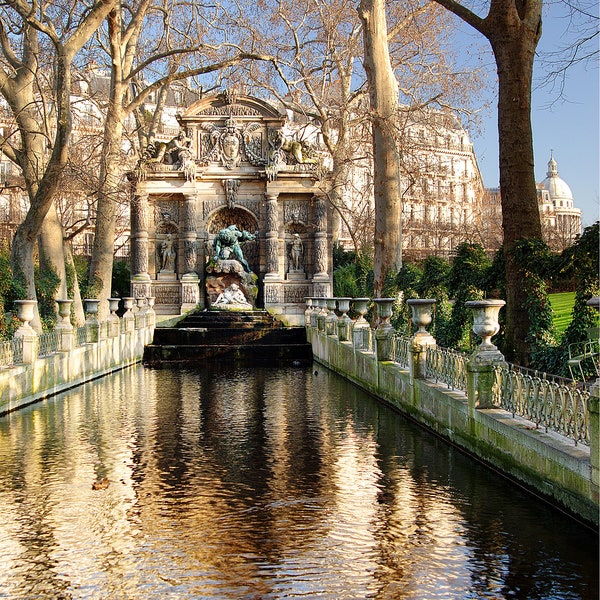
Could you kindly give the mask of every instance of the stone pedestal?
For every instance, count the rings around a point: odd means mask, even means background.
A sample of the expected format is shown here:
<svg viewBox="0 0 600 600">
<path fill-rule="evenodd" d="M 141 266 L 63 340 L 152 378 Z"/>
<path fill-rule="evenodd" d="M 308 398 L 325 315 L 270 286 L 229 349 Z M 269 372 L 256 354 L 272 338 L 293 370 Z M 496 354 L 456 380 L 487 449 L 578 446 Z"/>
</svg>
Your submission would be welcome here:
<svg viewBox="0 0 600 600">
<path fill-rule="evenodd" d="M 177 281 L 177 275 L 173 272 L 160 271 L 157 275 L 157 281 L 166 281 L 170 282 Z"/>
<path fill-rule="evenodd" d="M 181 310 L 184 311 L 195 309 L 203 304 L 202 300 L 200 296 L 199 278 L 196 273 L 186 273 L 181 278 Z"/>
<path fill-rule="evenodd" d="M 218 259 L 209 263 L 206 268 L 205 286 L 206 292 L 207 305 L 211 307 L 215 304 L 219 296 L 226 290 L 230 288 L 233 284 L 237 285 L 252 308 L 256 308 L 256 299 L 258 291 L 257 283 L 257 276 L 253 273 L 249 273 L 245 272 L 241 264 L 235 260 L 222 260 Z"/>
<path fill-rule="evenodd" d="M 409 370 L 411 381 L 415 379 L 426 379 L 426 366 L 427 348 L 437 346 L 436 340 L 426 330 L 420 330 L 412 337 L 409 351 L 410 355 Z"/>
<path fill-rule="evenodd" d="M 287 273 L 286 279 L 290 281 L 305 281 L 307 278 L 306 274 L 302 271 L 291 271 Z"/>
</svg>

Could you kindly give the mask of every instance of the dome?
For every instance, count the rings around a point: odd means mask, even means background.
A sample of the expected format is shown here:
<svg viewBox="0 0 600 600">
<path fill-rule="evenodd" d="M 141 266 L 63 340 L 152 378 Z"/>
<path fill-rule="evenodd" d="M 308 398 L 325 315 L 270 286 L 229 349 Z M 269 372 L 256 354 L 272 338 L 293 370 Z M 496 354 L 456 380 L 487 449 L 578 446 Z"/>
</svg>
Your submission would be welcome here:
<svg viewBox="0 0 600 600">
<path fill-rule="evenodd" d="M 572 206 L 574 198 L 571 190 L 567 183 L 562 179 L 558 175 L 557 163 L 551 153 L 551 157 L 548 166 L 547 177 L 540 183 L 538 187 L 548 191 L 555 207 L 560 206 Z"/>
</svg>

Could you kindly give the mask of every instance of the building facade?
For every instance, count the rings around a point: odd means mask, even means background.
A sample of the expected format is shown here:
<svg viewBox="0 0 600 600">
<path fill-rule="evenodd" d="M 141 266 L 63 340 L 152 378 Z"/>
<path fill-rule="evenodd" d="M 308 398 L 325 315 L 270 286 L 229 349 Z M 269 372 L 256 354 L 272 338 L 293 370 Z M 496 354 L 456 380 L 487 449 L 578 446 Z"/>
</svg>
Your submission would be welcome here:
<svg viewBox="0 0 600 600">
<path fill-rule="evenodd" d="M 267 103 L 252 97 L 223 93 L 201 99 L 178 116 L 181 132 L 167 144 L 154 144 L 146 149 L 138 166 L 132 174 L 131 244 L 132 292 L 135 297 L 154 296 L 156 313 L 177 314 L 190 308 L 211 306 L 225 290 L 220 288 L 235 275 L 240 288 L 249 281 L 239 264 L 256 277 L 256 299 L 246 298 L 258 307 L 264 307 L 288 324 L 303 324 L 306 296 L 330 296 L 332 291 L 332 256 L 331 209 L 326 200 L 326 178 L 322 178 L 321 160 L 305 145 L 284 135 L 286 116 Z M 217 251 L 228 234 L 244 240 L 239 250 L 243 260 L 229 261 Z"/>
</svg>

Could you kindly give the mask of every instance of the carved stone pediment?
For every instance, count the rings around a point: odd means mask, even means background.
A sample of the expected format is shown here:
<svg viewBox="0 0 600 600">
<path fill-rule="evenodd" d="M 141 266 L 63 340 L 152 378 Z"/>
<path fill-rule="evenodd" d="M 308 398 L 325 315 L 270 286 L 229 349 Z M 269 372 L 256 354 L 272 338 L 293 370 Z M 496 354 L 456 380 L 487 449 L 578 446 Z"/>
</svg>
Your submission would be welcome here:
<svg viewBox="0 0 600 600">
<path fill-rule="evenodd" d="M 179 116 L 180 122 L 191 123 L 216 117 L 256 117 L 283 122 L 285 119 L 285 115 L 279 112 L 279 110 L 268 103 L 257 98 L 243 95 L 234 95 L 229 92 L 225 92 L 217 95 L 205 97 L 191 105 L 184 113 Z"/>
</svg>

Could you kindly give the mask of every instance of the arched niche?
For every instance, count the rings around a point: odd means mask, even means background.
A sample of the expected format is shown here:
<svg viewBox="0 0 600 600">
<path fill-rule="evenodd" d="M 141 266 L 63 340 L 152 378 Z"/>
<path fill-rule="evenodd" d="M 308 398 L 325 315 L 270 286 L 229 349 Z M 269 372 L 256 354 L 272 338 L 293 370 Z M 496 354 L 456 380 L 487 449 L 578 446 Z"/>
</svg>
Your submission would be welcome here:
<svg viewBox="0 0 600 600">
<path fill-rule="evenodd" d="M 292 221 L 285 224 L 284 231 L 284 246 L 285 250 L 284 257 L 284 271 L 288 280 L 293 274 L 297 278 L 301 273 L 304 279 L 306 273 L 312 268 L 309 258 L 312 252 L 312 241 L 307 227 L 303 222 Z M 299 242 L 299 251 L 294 251 L 293 247 L 297 247 Z"/>
<path fill-rule="evenodd" d="M 224 207 L 214 212 L 209 218 L 207 222 L 207 230 L 208 236 L 207 245 L 209 249 L 210 255 L 212 255 L 212 246 L 215 235 L 221 230 L 232 225 L 236 225 L 239 230 L 244 230 L 257 234 L 259 229 L 257 219 L 251 212 L 239 207 L 230 208 Z M 258 236 L 255 240 L 245 242 L 242 246 L 242 250 L 245 258 L 253 271 L 258 274 L 260 267 L 260 262 L 259 241 Z"/>
</svg>

